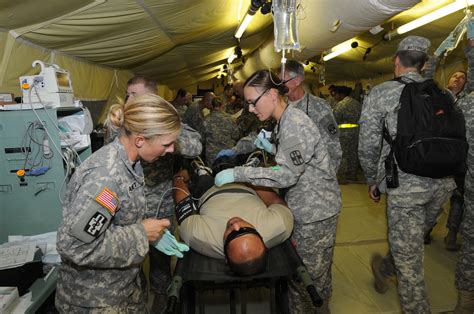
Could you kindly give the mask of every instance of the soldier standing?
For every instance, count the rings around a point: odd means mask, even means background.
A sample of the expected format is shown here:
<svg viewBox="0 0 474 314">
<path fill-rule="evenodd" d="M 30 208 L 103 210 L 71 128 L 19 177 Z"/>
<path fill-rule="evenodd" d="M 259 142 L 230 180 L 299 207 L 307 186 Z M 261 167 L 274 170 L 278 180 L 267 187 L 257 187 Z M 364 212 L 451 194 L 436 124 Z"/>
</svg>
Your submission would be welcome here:
<svg viewBox="0 0 474 314">
<path fill-rule="evenodd" d="M 285 197 L 289 207 L 293 210 L 294 222 L 293 238 L 297 244 L 296 248 L 316 284 L 324 303 L 323 307 L 316 309 L 316 313 L 329 313 L 329 299 L 332 293 L 332 285 L 331 268 L 335 241 L 337 220 L 341 205 L 341 197 L 336 175 L 327 146 L 314 122 L 302 111 L 287 104 L 283 96 L 287 88 L 276 75 L 266 70 L 261 70 L 253 74 L 244 85 L 244 93 L 250 110 L 262 121 L 273 118 L 277 121 L 274 133 L 274 144 L 259 136 L 254 144 L 275 155 L 277 166 L 266 168 L 238 167 L 222 171 L 216 175 L 215 184 L 219 186 L 233 182 L 247 182 L 255 185 L 288 189 Z M 290 291 L 291 308 L 297 313 L 310 313 L 315 311 L 310 300 L 303 287 L 295 284 Z"/>
<path fill-rule="evenodd" d="M 403 313 L 429 313 L 430 309 L 424 280 L 423 261 L 423 236 L 427 229 L 428 222 L 436 219 L 440 207 L 449 197 L 455 187 L 454 179 L 450 178 L 435 179 L 406 173 L 397 166 L 399 184 L 398 188 L 384 188 L 385 174 L 384 162 L 390 150 L 389 144 L 381 138 L 384 123 L 391 137 L 395 138 L 397 131 L 397 111 L 401 94 L 405 84 L 398 81 L 388 81 L 373 88 L 364 102 L 360 123 L 359 157 L 369 188 L 369 197 L 377 202 L 381 199 L 376 190 L 379 184 L 380 190 L 387 193 L 387 205 L 388 233 L 391 255 L 383 258 L 379 255 L 374 256 L 372 260 L 372 268 L 375 278 L 375 290 L 381 294 L 388 290 L 388 277 L 396 272 L 398 283 L 398 292 Z M 394 73 L 396 77 L 402 77 L 412 81 L 422 81 L 421 70 L 425 63 L 430 42 L 426 38 L 417 36 L 409 36 L 400 42 L 399 46 L 394 58 Z"/>
<path fill-rule="evenodd" d="M 358 155 L 358 149 L 359 127 L 358 122 L 361 112 L 361 104 L 355 99 L 350 96 L 351 92 L 351 88 L 344 86 L 335 86 L 335 99 L 338 101 L 333 109 L 335 119 L 338 124 L 340 135 L 340 140 L 342 151 L 342 158 L 340 167 L 338 173 L 339 184 L 345 184 L 351 181 L 353 182 L 357 181 L 357 172 L 359 164 Z"/>
<path fill-rule="evenodd" d="M 464 205 L 464 213 L 461 225 L 461 230 L 462 242 L 456 269 L 456 286 L 458 290 L 458 301 L 454 313 L 459 314 L 474 313 L 474 76 L 474 21 L 471 20 L 467 28 L 468 45 L 466 48 L 466 55 L 468 62 L 468 76 L 467 89 L 471 92 L 459 102 L 459 106 L 463 112 L 466 123 L 466 136 L 469 146 L 467 161 L 467 170 L 465 178 Z"/>
<path fill-rule="evenodd" d="M 58 231 L 57 248 L 62 260 L 57 282 L 56 307 L 62 313 L 99 312 L 121 313 L 125 312 L 146 313 L 146 280 L 142 270 L 142 263 L 149 250 L 149 243 L 158 240 L 170 224 L 168 219 L 147 219 L 147 206 L 144 191 L 144 180 L 140 159 L 150 162 L 167 153 L 173 152 L 174 144 L 180 130 L 180 123 L 177 111 L 167 102 L 158 96 L 147 94 L 138 97 L 127 103 L 112 106 L 109 116 L 112 124 L 121 130 L 121 135 L 110 144 L 103 147 L 87 159 L 76 171 L 70 181 L 63 208 L 63 219 Z"/>
<path fill-rule="evenodd" d="M 328 102 L 307 92 L 303 87 L 304 81 L 304 68 L 302 64 L 293 60 L 288 60 L 286 64 L 284 76 L 282 79 L 288 89 L 287 96 L 290 105 L 301 110 L 307 114 L 318 128 L 322 139 L 326 144 L 334 170 L 337 172 L 340 165 L 342 153 L 337 125 L 330 106 Z"/>
<path fill-rule="evenodd" d="M 205 134 L 205 153 L 207 165 L 212 166 L 214 160 L 216 156 L 221 150 L 233 148 L 239 138 L 239 130 L 235 122 L 234 122 L 229 114 L 225 113 L 225 104 L 220 97 L 217 97 L 212 100 L 212 109 L 210 114 L 206 117 L 204 122 Z"/>
</svg>

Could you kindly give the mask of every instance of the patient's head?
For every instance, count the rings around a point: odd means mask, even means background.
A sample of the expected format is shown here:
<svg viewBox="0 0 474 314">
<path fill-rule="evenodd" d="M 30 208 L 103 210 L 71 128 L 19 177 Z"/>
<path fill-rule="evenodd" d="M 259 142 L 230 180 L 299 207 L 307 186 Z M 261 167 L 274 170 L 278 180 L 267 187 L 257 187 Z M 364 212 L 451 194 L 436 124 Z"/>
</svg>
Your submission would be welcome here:
<svg viewBox="0 0 474 314">
<path fill-rule="evenodd" d="M 226 229 L 224 233 L 224 252 L 229 266 L 234 273 L 240 276 L 248 276 L 257 274 L 265 271 L 268 257 L 265 245 L 260 235 L 251 224 L 239 217 L 234 217 L 228 220 Z"/>
</svg>

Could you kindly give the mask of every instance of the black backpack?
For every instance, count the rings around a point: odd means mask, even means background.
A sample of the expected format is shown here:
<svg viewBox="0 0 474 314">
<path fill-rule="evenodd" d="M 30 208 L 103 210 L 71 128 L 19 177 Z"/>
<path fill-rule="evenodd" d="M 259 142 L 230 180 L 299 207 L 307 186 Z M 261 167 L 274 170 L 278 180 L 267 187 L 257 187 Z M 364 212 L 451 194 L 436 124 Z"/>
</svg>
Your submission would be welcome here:
<svg viewBox="0 0 474 314">
<path fill-rule="evenodd" d="M 393 142 L 384 124 L 384 138 L 391 146 L 391 151 L 395 156 L 399 168 L 405 172 L 425 177 L 441 178 L 456 174 L 464 171 L 468 147 L 466 139 L 465 121 L 462 112 L 456 107 L 453 97 L 449 95 L 447 91 L 440 89 L 432 79 L 418 82 L 402 77 L 395 80 L 405 84 L 400 99 L 400 107 L 398 111 L 397 134 Z"/>
</svg>

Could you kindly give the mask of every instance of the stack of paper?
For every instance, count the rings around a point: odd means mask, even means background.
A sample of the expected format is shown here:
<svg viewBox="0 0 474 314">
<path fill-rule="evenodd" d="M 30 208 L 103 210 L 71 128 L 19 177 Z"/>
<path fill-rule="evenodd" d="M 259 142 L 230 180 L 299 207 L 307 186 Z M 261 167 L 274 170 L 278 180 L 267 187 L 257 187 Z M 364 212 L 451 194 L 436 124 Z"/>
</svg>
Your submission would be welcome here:
<svg viewBox="0 0 474 314">
<path fill-rule="evenodd" d="M 0 287 L 0 313 L 5 313 L 10 312 L 10 311 L 15 305 L 18 301 L 19 300 L 19 296 L 18 289 L 15 287 Z"/>
</svg>

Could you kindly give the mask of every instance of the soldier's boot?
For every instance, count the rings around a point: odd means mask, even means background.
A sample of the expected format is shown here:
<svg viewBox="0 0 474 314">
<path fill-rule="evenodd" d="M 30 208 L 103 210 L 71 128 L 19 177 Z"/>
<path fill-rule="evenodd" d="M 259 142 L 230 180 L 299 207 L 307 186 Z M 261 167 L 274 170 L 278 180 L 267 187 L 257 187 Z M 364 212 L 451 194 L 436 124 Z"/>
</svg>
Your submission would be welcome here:
<svg viewBox="0 0 474 314">
<path fill-rule="evenodd" d="M 384 294 L 389 288 L 389 276 L 385 275 L 381 270 L 382 265 L 383 261 L 383 257 L 379 254 L 377 254 L 372 257 L 371 262 L 371 266 L 374 277 L 374 287 L 377 292 L 381 294 Z"/>
<path fill-rule="evenodd" d="M 456 314 L 470 314 L 474 313 L 474 291 L 462 290 L 458 290 L 458 299 L 454 312 Z"/>
<path fill-rule="evenodd" d="M 329 299 L 324 299 L 323 301 L 323 305 L 320 307 L 316 307 L 315 314 L 330 314 L 331 312 L 330 313 L 329 303 Z"/>
<path fill-rule="evenodd" d="M 448 233 L 444 240 L 446 249 L 449 251 L 457 251 L 458 249 L 458 247 L 456 243 L 457 237 L 457 231 L 451 228 L 452 229 L 448 229 Z"/>
</svg>

